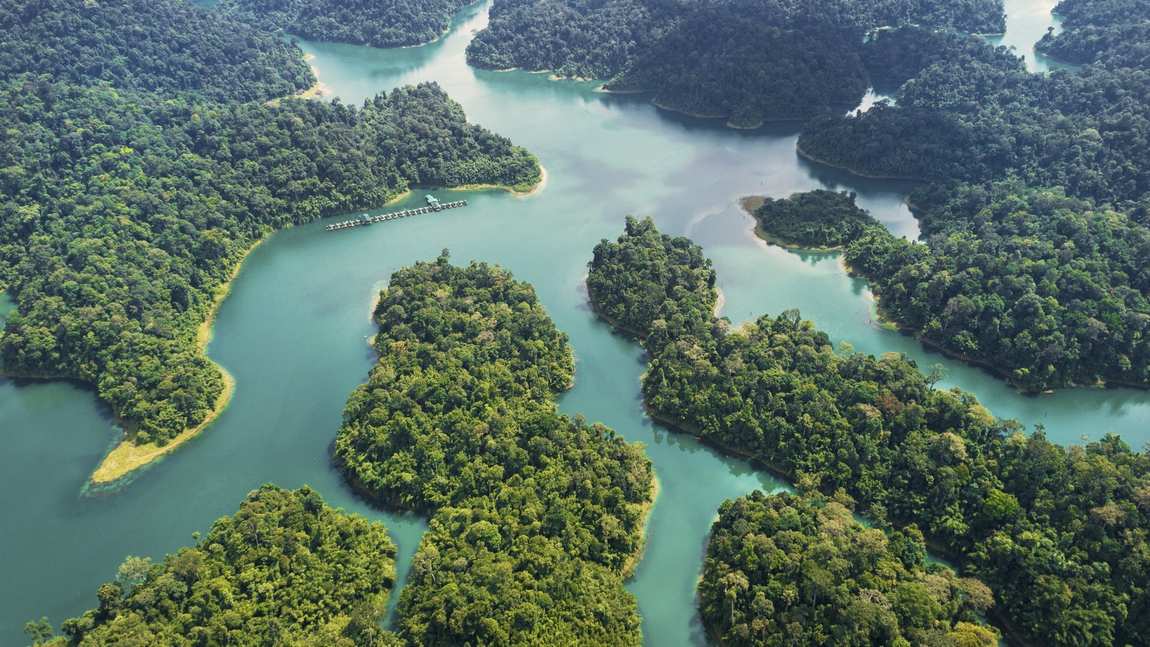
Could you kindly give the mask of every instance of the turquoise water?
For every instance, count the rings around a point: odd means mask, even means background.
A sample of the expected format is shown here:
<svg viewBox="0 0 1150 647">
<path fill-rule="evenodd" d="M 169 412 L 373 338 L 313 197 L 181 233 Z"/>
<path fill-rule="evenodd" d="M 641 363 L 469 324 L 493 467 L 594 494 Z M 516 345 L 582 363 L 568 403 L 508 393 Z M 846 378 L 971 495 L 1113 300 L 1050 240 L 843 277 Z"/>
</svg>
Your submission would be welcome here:
<svg viewBox="0 0 1150 647">
<path fill-rule="evenodd" d="M 1051 436 L 1069 444 L 1113 430 L 1140 447 L 1150 439 L 1150 394 L 1126 390 L 1084 390 L 1024 398 L 986 374 L 925 351 L 914 340 L 876 327 L 866 284 L 843 274 L 836 255 L 803 255 L 768 246 L 758 240 L 736 200 L 751 193 L 777 196 L 820 187 L 857 190 L 860 202 L 898 234 L 914 238 L 919 230 L 903 203 L 906 184 L 861 180 L 800 161 L 793 152 L 797 133 L 783 128 L 743 132 L 660 112 L 640 98 L 597 94 L 592 83 L 552 82 L 543 74 L 481 72 L 467 67 L 462 53 L 473 32 L 486 23 L 486 5 L 465 9 L 449 37 L 426 47 L 390 51 L 304 42 L 328 88 L 344 102 L 355 102 L 401 84 L 435 79 L 464 106 L 471 118 L 536 152 L 551 176 L 545 190 L 525 199 L 498 192 L 454 194 L 472 201 L 468 208 L 337 233 L 325 233 L 319 223 L 279 233 L 252 254 L 219 314 L 209 355 L 236 375 L 237 391 L 230 408 L 208 431 L 113 495 L 84 494 L 84 481 L 118 432 L 89 392 L 71 385 L 0 382 L 0 431 L 7 451 L 0 455 L 0 499 L 9 520 L 0 533 L 0 569 L 7 584 L 0 593 L 0 644 L 22 644 L 22 622 L 45 614 L 55 623 L 95 605 L 95 589 L 128 554 L 159 556 L 189 542 L 218 516 L 232 512 L 248 491 L 268 481 L 290 488 L 309 483 L 336 505 L 386 522 L 399 546 L 402 574 L 425 526 L 421 520 L 381 514 L 355 500 L 329 466 L 328 453 L 346 396 L 372 366 L 370 309 L 375 294 L 395 269 L 450 249 L 456 263 L 476 259 L 502 264 L 537 288 L 540 299 L 571 341 L 577 356 L 577 385 L 560 400 L 564 411 L 608 424 L 628 438 L 645 443 L 663 487 L 652 515 L 646 555 L 629 587 L 638 597 L 649 645 L 689 645 L 702 641 L 694 610 L 694 590 L 709 525 L 722 501 L 757 488 L 774 489 L 784 485 L 652 423 L 643 415 L 638 384 L 645 362 L 639 350 L 593 318 L 582 283 L 594 243 L 620 234 L 626 214 L 651 215 L 666 232 L 694 237 L 714 261 L 727 305 L 722 313 L 736 322 L 796 307 L 834 337 L 868 353 L 905 352 L 924 366 L 941 362 L 948 382 L 975 392 L 996 414 L 1045 425 Z"/>
</svg>

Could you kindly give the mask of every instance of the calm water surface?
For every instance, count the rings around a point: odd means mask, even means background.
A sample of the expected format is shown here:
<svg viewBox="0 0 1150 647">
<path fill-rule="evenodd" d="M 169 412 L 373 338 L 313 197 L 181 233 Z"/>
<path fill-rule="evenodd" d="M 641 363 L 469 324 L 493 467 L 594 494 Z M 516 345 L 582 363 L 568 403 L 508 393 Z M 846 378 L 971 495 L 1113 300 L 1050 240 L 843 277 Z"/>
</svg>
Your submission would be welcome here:
<svg viewBox="0 0 1150 647">
<path fill-rule="evenodd" d="M 246 493 L 264 482 L 317 488 L 330 503 L 386 523 L 400 548 L 401 577 L 425 527 L 423 520 L 381 514 L 355 500 L 328 465 L 328 452 L 347 395 L 366 375 L 374 360 L 366 339 L 374 332 L 369 316 L 374 294 L 394 270 L 450 247 L 454 261 L 482 260 L 502 264 L 533 285 L 558 326 L 570 336 L 577 356 L 577 386 L 560 401 L 564 411 L 604 422 L 630 439 L 645 443 L 663 487 L 651 519 L 646 556 L 629 587 L 638 597 L 649 645 L 696 645 L 702 638 L 694 610 L 694 590 L 709 525 L 722 501 L 757 488 L 776 489 L 785 485 L 652 424 L 643 414 L 638 384 L 645 360 L 636 346 L 614 335 L 588 311 L 583 280 L 594 243 L 620 234 L 626 214 L 653 216 L 664 231 L 694 237 L 714 261 L 726 300 L 724 314 L 737 322 L 795 307 L 835 338 L 869 353 L 904 352 L 924 366 L 942 362 L 949 383 L 973 391 L 998 415 L 1042 425 L 1059 441 L 1070 443 L 1116 431 L 1140 448 L 1150 437 L 1150 397 L 1140 392 L 1085 390 L 1038 398 L 1023 397 L 979 371 L 926 352 L 913 340 L 876 327 L 866 283 L 845 276 L 835 255 L 803 255 L 768 246 L 756 239 L 736 200 L 753 193 L 777 195 L 823 187 L 855 190 L 861 203 L 898 234 L 915 238 L 919 230 L 902 201 L 907 185 L 859 180 L 802 162 L 794 155 L 795 131 L 738 132 L 660 112 L 641 99 L 597 94 L 592 83 L 552 82 L 544 75 L 476 71 L 465 66 L 464 49 L 473 32 L 486 24 L 486 7 L 474 7 L 461 14 L 450 36 L 430 46 L 392 51 L 304 42 L 328 88 L 344 102 L 355 103 L 397 85 L 435 79 L 463 104 L 472 120 L 506 135 L 537 153 L 551 176 L 545 191 L 524 199 L 501 193 L 471 193 L 469 208 L 331 235 L 315 224 L 276 234 L 250 257 L 220 313 L 209 354 L 237 377 L 238 389 L 229 410 L 206 433 L 113 495 L 93 496 L 82 492 L 86 477 L 119 432 L 89 392 L 67 384 L 0 384 L 0 502 L 8 519 L 0 530 L 0 645 L 23 645 L 22 622 L 45 614 L 55 623 L 95 605 L 95 589 L 128 554 L 159 557 L 189 542 L 218 516 L 232 512 Z M 1029 14 L 1012 5 L 1011 29 Z"/>
</svg>

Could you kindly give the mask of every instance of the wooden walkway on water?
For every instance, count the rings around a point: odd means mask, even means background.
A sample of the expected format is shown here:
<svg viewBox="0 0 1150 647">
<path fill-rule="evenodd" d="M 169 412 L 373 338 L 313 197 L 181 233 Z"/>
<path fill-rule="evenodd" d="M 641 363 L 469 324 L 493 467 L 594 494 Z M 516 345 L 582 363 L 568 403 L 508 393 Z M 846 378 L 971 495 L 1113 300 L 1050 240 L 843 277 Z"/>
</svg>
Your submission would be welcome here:
<svg viewBox="0 0 1150 647">
<path fill-rule="evenodd" d="M 385 222 L 435 212 L 464 207 L 468 204 L 466 200 L 460 200 L 452 202 L 432 203 L 427 206 L 371 216 L 364 214 L 358 218 L 331 224 L 324 227 L 328 231 L 336 231 L 370 225 L 376 223 Z"/>
</svg>

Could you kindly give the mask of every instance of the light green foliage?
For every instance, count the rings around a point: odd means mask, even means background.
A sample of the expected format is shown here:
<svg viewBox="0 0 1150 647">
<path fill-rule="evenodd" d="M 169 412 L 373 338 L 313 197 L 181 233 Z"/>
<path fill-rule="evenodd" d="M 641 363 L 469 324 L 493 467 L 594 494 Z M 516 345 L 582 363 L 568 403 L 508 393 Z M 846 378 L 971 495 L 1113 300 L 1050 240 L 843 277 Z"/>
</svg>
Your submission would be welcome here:
<svg viewBox="0 0 1150 647">
<path fill-rule="evenodd" d="M 420 644 L 639 644 L 639 620 L 634 599 L 622 586 L 622 578 L 634 564 L 642 546 L 642 529 L 652 493 L 652 468 L 640 448 L 626 443 L 607 428 L 559 415 L 553 399 L 571 383 L 574 367 L 571 349 L 538 302 L 531 286 L 514 280 L 505 270 L 478 263 L 462 269 L 449 264 L 446 254 L 433 263 L 420 263 L 394 274 L 375 311 L 380 330 L 374 343 L 381 356 L 368 381 L 351 395 L 335 445 L 335 460 L 356 489 L 383 506 L 432 514 L 430 529 L 423 539 L 399 605 L 401 637 Z"/>
<path fill-rule="evenodd" d="M 957 577 L 949 568 L 926 565 L 921 534 L 912 526 L 906 532 L 863 528 L 844 505 L 818 496 L 766 495 L 759 491 L 723 504 L 712 528 L 699 593 L 701 615 L 710 633 L 724 645 L 799 646 L 828 644 L 864 647 L 875 645 L 997 645 L 997 634 L 978 619 L 991 597 L 982 582 Z"/>
<path fill-rule="evenodd" d="M 288 491 L 266 485 L 248 495 L 234 516 L 220 518 L 196 546 L 179 550 L 155 566 L 145 559 L 130 556 L 121 567 L 117 580 L 99 587 L 99 607 L 63 624 L 69 643 L 86 646 L 115 645 L 168 645 L 173 647 L 199 645 L 391 645 L 378 627 L 394 577 L 395 548 L 382 525 L 332 509 L 310 488 Z"/>
</svg>

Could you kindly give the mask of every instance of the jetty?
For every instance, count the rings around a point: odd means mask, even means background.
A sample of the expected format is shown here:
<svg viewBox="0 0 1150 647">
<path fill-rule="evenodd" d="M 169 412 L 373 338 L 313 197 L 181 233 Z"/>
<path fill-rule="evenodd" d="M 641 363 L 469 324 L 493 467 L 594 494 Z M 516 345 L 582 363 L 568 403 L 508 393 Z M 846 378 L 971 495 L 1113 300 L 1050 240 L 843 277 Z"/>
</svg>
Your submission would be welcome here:
<svg viewBox="0 0 1150 647">
<path fill-rule="evenodd" d="M 442 203 L 432 195 L 425 196 L 426 206 L 371 216 L 365 213 L 356 218 L 327 225 L 325 229 L 329 231 L 336 231 L 348 229 L 425 214 L 438 212 L 467 206 L 468 202 L 463 200 Z"/>
</svg>

